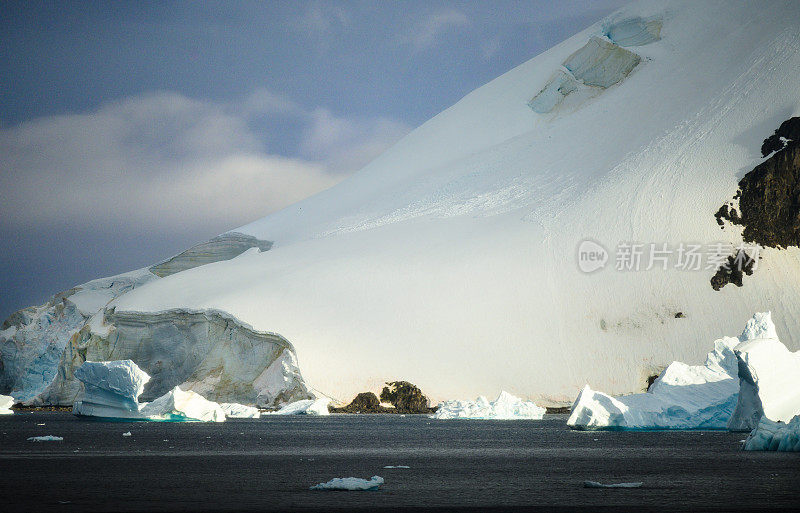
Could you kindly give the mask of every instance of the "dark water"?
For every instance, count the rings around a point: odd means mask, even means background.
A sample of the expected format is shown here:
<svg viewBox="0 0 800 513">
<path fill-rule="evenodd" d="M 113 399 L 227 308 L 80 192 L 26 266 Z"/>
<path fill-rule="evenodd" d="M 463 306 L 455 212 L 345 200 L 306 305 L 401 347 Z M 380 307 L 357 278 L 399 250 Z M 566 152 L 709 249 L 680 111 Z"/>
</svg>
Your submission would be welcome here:
<svg viewBox="0 0 800 513">
<path fill-rule="evenodd" d="M 566 416 L 549 416 L 542 421 L 435 421 L 421 416 L 369 415 L 334 415 L 330 417 L 282 417 L 214 423 L 110 423 L 80 420 L 67 413 L 31 413 L 0 417 L 0 511 L 107 511 L 167 510 L 178 511 L 227 510 L 231 511 L 437 509 L 471 508 L 476 511 L 577 509 L 587 511 L 653 510 L 676 511 L 787 509 L 800 504 L 800 454 L 742 452 L 739 448 L 743 434 L 720 432 L 577 432 L 566 429 Z M 365 477 L 384 476 L 386 484 L 376 492 L 310 492 L 307 487 L 337 477 Z M 636 489 L 584 489 L 584 480 L 607 482 L 641 481 L 645 485 Z M 50 434 L 64 437 L 64 442 L 28 442 L 27 437 Z M 409 465 L 411 469 L 384 469 L 384 465 Z"/>
</svg>

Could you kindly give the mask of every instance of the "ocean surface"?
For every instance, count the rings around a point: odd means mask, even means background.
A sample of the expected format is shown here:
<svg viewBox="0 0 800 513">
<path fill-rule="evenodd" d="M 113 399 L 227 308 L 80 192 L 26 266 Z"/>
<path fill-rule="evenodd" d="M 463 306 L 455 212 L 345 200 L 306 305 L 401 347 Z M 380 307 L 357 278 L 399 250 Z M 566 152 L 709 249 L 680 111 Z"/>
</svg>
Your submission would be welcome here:
<svg viewBox="0 0 800 513">
<path fill-rule="evenodd" d="M 543 421 L 436 421 L 423 416 L 375 415 L 333 415 L 329 417 L 277 417 L 210 423 L 101 422 L 79 419 L 68 413 L 40 412 L 0 416 L 0 511 L 303 511 L 406 510 L 410 509 L 494 511 L 529 511 L 572 510 L 595 511 L 724 511 L 786 509 L 800 505 L 800 454 L 741 452 L 742 433 L 698 431 L 668 432 L 581 432 L 567 429 L 565 415 L 547 415 Z M 381 475 L 386 481 L 379 491 L 353 492 L 311 491 L 308 487 L 335 477 L 368 477 Z M 642 482 L 642 487 L 629 489 L 585 489 L 586 479 L 605 483 Z M 31 442 L 28 437 L 53 434 L 64 438 L 63 442 Z M 408 469 L 384 469 L 404 464 Z"/>
</svg>

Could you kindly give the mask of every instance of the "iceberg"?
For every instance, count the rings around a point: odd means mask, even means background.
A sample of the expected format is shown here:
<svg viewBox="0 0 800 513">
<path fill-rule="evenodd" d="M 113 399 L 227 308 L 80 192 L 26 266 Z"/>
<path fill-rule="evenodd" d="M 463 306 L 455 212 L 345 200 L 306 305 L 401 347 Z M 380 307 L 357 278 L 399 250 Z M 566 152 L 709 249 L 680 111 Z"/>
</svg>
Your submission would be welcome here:
<svg viewBox="0 0 800 513">
<path fill-rule="evenodd" d="M 743 445 L 744 450 L 755 451 L 800 452 L 800 415 L 794 417 L 787 423 L 777 421 L 773 421 L 765 417 L 761 418 L 756 427 L 750 434 Z"/>
<path fill-rule="evenodd" d="M 700 366 L 690 366 L 680 362 L 672 362 L 645 393 L 616 397 L 592 390 L 587 384 L 574 402 L 568 424 L 572 428 L 589 429 L 726 429 L 737 404 L 739 393 L 739 382 L 737 374 L 740 365 L 735 350 L 741 344 L 776 332 L 769 312 L 755 314 L 738 338 L 726 337 L 714 341 L 714 350 L 708 353 L 705 364 Z"/>
<path fill-rule="evenodd" d="M 193 391 L 184 391 L 176 386 L 171 391 L 149 403 L 142 405 L 140 412 L 151 420 L 176 421 L 224 422 L 226 418 L 225 412 L 219 404 L 208 400 Z"/>
<path fill-rule="evenodd" d="M 86 362 L 77 369 L 75 376 L 83 385 L 83 392 L 73 406 L 73 413 L 77 415 L 116 418 L 141 418 L 138 400 L 139 396 L 150 379 L 149 375 L 143 371 L 131 360 L 119 360 L 106 362 Z"/>
<path fill-rule="evenodd" d="M 504 420 L 525 419 L 540 420 L 546 412 L 545 408 L 540 407 L 533 402 L 523 400 L 503 390 L 494 401 L 488 401 L 485 397 L 481 396 L 474 401 L 464 401 L 454 400 L 442 402 L 435 413 L 429 417 L 436 419 L 471 419 Z"/>
<path fill-rule="evenodd" d="M 223 410 L 227 418 L 259 418 L 261 414 L 257 408 L 236 403 L 219 403 L 220 408 Z"/>
<path fill-rule="evenodd" d="M 4 395 L 0 395 L 0 415 L 4 415 L 13 414 L 12 408 L 15 402 L 13 397 Z"/>
<path fill-rule="evenodd" d="M 328 408 L 330 401 L 328 398 L 321 398 L 317 399 L 312 399 L 297 401 L 286 405 L 278 411 L 267 413 L 271 415 L 298 415 L 302 414 L 307 415 L 312 415 L 325 416 L 330 415 Z"/>
<path fill-rule="evenodd" d="M 740 389 L 736 408 L 728 424 L 728 429 L 732 431 L 749 431 L 756 428 L 763 416 L 772 421 L 787 422 L 795 416 L 800 414 L 800 351 L 793 353 L 779 341 L 770 317 L 770 313 L 766 312 L 758 322 L 754 319 L 750 334 L 751 339 L 743 342 L 734 349 L 738 362 L 738 372 Z M 764 329 L 763 325 L 773 329 Z"/>
<path fill-rule="evenodd" d="M 310 487 L 310 490 L 341 490 L 354 491 L 377 490 L 379 489 L 380 485 L 384 484 L 384 479 L 379 476 L 371 476 L 373 477 L 369 480 L 351 477 L 343 478 L 335 478 L 325 483 L 320 483 Z"/>
</svg>

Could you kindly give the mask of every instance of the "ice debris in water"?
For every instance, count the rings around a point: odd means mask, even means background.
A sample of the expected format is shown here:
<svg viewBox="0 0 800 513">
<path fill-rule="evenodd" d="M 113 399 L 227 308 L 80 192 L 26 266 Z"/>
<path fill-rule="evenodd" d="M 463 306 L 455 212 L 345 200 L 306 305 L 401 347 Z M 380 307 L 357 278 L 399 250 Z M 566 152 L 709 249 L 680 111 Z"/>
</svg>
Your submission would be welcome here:
<svg viewBox="0 0 800 513">
<path fill-rule="evenodd" d="M 430 418 L 441 419 L 491 419 L 500 420 L 529 419 L 538 420 L 542 418 L 546 410 L 532 402 L 523 400 L 506 392 L 502 391 L 496 400 L 490 402 L 483 396 L 479 397 L 474 401 L 464 401 L 454 400 L 442 402 L 436 412 Z"/>
<path fill-rule="evenodd" d="M 352 477 L 342 478 L 335 478 L 325 483 L 320 483 L 310 487 L 310 490 L 340 490 L 355 491 L 378 490 L 380 485 L 384 484 L 384 479 L 379 476 L 372 476 L 370 480 Z"/>
<path fill-rule="evenodd" d="M 407 469 L 411 468 L 409 466 L 401 465 L 393 466 L 395 465 L 389 465 L 382 467 L 385 469 Z"/>
<path fill-rule="evenodd" d="M 129 430 L 128 432 L 125 432 L 121 435 L 124 437 L 128 437 L 132 436 L 132 434 Z"/>
<path fill-rule="evenodd" d="M 584 487 L 589 488 L 637 488 L 642 486 L 643 482 L 628 482 L 605 484 L 594 481 L 584 481 Z"/>
<path fill-rule="evenodd" d="M 50 441 L 64 441 L 63 437 L 56 436 L 50 435 L 46 435 L 44 436 L 38 436 L 30 437 L 26 440 L 31 441 L 37 442 Z"/>
</svg>

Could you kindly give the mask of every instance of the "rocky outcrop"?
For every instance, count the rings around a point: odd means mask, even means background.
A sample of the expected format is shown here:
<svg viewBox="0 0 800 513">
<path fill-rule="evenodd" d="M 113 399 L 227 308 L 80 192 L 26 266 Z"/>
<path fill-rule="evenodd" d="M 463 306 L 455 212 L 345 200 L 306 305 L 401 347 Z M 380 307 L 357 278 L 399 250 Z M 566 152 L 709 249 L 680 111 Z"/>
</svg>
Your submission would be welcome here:
<svg viewBox="0 0 800 513">
<path fill-rule="evenodd" d="M 422 392 L 418 387 L 407 381 L 395 381 L 393 382 L 387 382 L 380 395 L 380 401 L 393 404 L 397 413 L 433 413 L 436 409 L 430 407 L 428 398 Z"/>
<path fill-rule="evenodd" d="M 260 240 L 252 236 L 234 232 L 223 234 L 203 243 L 196 245 L 174 257 L 149 268 L 151 272 L 160 277 L 165 277 L 189 269 L 203 265 L 220 261 L 228 260 L 237 256 L 249 249 L 255 247 L 262 251 L 268 251 L 274 244 L 270 241 Z"/>
<path fill-rule="evenodd" d="M 276 407 L 286 403 L 313 397 L 308 391 L 297 367 L 295 353 L 291 344 L 279 335 L 257 331 L 223 312 L 174 310 L 156 313 L 118 312 L 111 309 L 97 315 L 72 337 L 59 363 L 57 376 L 50 386 L 30 403 L 63 405 L 72 404 L 81 388 L 75 377 L 75 371 L 86 361 L 132 360 L 151 377 L 141 396 L 142 401 L 152 400 L 168 392 L 176 386 L 196 392 L 212 401 L 252 404 L 262 407 Z"/>
<path fill-rule="evenodd" d="M 332 413 L 352 413 L 356 414 L 375 413 L 398 413 L 396 408 L 382 406 L 377 396 L 371 392 L 363 392 L 358 394 L 349 404 L 343 407 L 334 407 L 330 408 Z"/>
<path fill-rule="evenodd" d="M 779 247 L 800 246 L 800 117 L 796 117 L 783 122 L 773 135 L 764 140 L 761 150 L 763 156 L 773 155 L 746 174 L 739 183 L 739 189 L 734 199 L 738 199 L 738 211 L 726 205 L 722 206 L 715 216 L 722 225 L 722 219 L 744 227 L 742 236 L 745 241 L 771 247 Z"/>
</svg>

